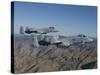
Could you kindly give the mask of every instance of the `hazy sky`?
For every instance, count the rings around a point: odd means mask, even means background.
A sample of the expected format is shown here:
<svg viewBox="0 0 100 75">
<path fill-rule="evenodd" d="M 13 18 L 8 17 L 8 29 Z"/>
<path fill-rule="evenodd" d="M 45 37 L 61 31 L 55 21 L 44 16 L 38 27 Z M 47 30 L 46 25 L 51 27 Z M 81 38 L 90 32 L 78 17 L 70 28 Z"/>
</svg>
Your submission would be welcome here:
<svg viewBox="0 0 100 75">
<path fill-rule="evenodd" d="M 35 3 L 15 2 L 14 15 L 14 31 L 15 33 L 19 33 L 19 28 L 20 26 L 27 27 L 25 26 L 32 27 L 41 28 L 45 27 L 54 26 L 60 31 L 59 34 L 70 35 L 85 34 L 89 36 L 96 36 L 97 26 L 97 7 L 93 6 L 86 6 L 70 5 L 53 4 L 47 4 Z"/>
</svg>

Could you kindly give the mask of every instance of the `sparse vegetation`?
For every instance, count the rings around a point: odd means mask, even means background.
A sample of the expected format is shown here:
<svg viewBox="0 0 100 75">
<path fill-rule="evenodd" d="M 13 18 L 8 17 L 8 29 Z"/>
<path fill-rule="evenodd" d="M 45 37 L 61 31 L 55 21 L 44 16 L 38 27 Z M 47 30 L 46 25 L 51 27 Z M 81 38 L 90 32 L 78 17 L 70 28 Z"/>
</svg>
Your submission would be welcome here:
<svg viewBox="0 0 100 75">
<path fill-rule="evenodd" d="M 40 48 L 34 48 L 32 45 L 32 37 L 25 37 L 24 35 L 24 39 L 21 35 L 21 37 L 15 37 L 14 52 L 14 64 L 15 68 L 14 66 L 15 73 L 19 73 L 36 72 L 42 72 L 59 71 L 74 70 L 89 69 L 93 69 L 97 68 L 97 50 L 96 43 L 92 42 L 90 43 L 86 43 L 84 48 L 83 46 L 81 49 L 80 45 L 78 48 L 78 45 L 73 45 L 67 48 L 59 47 L 57 47 L 56 45 L 42 46 L 38 47 Z"/>
</svg>

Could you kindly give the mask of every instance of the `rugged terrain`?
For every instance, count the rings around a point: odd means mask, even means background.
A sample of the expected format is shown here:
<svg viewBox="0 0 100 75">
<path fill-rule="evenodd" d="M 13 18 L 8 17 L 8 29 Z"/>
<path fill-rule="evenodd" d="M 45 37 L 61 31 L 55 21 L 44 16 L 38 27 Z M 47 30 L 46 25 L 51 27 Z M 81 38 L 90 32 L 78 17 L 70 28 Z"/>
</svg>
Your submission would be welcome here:
<svg viewBox="0 0 100 75">
<path fill-rule="evenodd" d="M 32 37 L 30 36 L 15 36 L 14 49 L 14 69 L 15 73 L 23 73 L 38 72 L 42 72 L 59 71 L 76 70 L 89 69 L 93 69 L 97 68 L 97 46 L 96 41 L 89 43 L 84 44 L 86 45 L 81 44 L 77 43 L 79 44 L 74 44 L 68 47 L 58 47 L 54 45 L 45 46 L 41 46 L 38 48 L 34 48 L 32 45 Z"/>
</svg>

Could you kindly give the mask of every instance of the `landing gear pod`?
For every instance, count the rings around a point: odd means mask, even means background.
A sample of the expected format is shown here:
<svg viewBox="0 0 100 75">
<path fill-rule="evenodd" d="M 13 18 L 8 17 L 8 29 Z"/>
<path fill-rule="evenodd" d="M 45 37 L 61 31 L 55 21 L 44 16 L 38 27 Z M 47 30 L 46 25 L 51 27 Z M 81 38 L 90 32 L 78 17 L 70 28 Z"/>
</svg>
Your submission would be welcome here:
<svg viewBox="0 0 100 75">
<path fill-rule="evenodd" d="M 33 35 L 33 44 L 32 42 L 33 47 L 39 48 L 37 47 L 39 47 L 38 38 L 37 40 L 37 35 Z"/>
</svg>

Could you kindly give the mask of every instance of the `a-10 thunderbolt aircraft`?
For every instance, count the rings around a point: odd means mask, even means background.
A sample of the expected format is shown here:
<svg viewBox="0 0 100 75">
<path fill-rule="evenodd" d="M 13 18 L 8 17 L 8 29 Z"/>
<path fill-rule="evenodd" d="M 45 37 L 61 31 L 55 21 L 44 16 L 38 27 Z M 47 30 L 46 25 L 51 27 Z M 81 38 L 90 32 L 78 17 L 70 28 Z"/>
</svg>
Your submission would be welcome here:
<svg viewBox="0 0 100 75">
<path fill-rule="evenodd" d="M 39 47 L 41 45 L 48 45 L 53 44 L 59 46 L 57 45 L 62 46 L 63 46 L 67 47 L 75 43 L 80 43 L 85 44 L 87 42 L 91 42 L 94 40 L 92 38 L 88 37 L 85 35 L 81 34 L 74 36 L 66 36 L 62 37 L 58 35 L 59 36 L 49 35 L 48 33 L 58 32 L 59 31 L 55 29 L 55 27 L 40 28 L 30 28 L 26 27 L 25 31 L 22 26 L 21 28 L 20 26 L 20 33 L 22 34 L 26 34 L 24 33 L 29 34 L 31 34 L 33 37 L 33 46 L 35 47 Z"/>
</svg>

